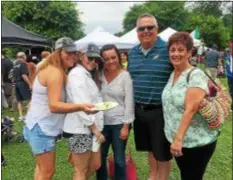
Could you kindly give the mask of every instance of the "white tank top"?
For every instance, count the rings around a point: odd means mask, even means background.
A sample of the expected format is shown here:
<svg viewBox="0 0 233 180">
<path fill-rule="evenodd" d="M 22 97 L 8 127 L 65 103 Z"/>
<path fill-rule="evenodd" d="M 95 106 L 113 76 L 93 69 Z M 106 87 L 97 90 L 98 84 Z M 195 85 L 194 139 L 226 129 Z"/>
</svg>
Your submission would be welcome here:
<svg viewBox="0 0 233 180">
<path fill-rule="evenodd" d="M 62 133 L 63 123 L 64 125 L 64 119 L 66 114 L 58 113 L 51 113 L 48 103 L 48 98 L 47 87 L 41 85 L 39 81 L 38 82 L 38 77 L 37 75 L 33 84 L 33 89 L 31 101 L 29 110 L 26 116 L 26 120 L 25 121 L 26 125 L 30 130 L 37 124 L 39 125 L 41 129 L 46 135 L 51 136 L 56 136 L 61 133 Z M 65 90 L 63 87 L 61 100 L 65 103 Z"/>
</svg>

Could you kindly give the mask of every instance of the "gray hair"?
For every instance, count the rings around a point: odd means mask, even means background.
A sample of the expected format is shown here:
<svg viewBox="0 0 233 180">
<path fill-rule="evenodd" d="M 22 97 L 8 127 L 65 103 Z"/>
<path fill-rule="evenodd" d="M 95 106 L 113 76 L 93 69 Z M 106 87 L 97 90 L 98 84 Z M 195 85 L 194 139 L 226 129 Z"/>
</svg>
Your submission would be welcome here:
<svg viewBox="0 0 233 180">
<path fill-rule="evenodd" d="M 22 58 L 26 59 L 26 54 L 23 52 L 18 52 L 17 54 L 17 58 Z"/>
<path fill-rule="evenodd" d="M 148 17 L 153 19 L 154 23 L 154 24 L 156 27 L 157 28 L 158 28 L 158 24 L 156 19 L 153 15 L 148 13 L 145 13 L 141 15 L 137 18 L 137 23 L 136 21 L 137 27 L 139 22 L 142 18 Z"/>
</svg>

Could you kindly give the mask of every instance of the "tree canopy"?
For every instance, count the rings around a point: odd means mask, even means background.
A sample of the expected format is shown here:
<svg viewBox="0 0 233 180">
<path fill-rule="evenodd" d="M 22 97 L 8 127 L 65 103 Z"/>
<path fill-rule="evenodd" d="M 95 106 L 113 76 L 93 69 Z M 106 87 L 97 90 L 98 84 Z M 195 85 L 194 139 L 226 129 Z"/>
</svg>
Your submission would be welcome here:
<svg viewBox="0 0 233 180">
<path fill-rule="evenodd" d="M 63 36 L 67 36 L 76 39 L 80 38 L 84 35 L 83 30 L 83 24 L 80 20 L 79 14 L 81 13 L 76 8 L 76 4 L 73 2 L 68 2 L 62 1 L 64 2 L 54 1 L 28 1 L 22 2 L 6 1 L 2 3 L 2 15 L 13 22 L 26 29 L 33 32 L 55 40 Z"/>
<path fill-rule="evenodd" d="M 127 12 L 123 22 L 124 30 L 126 32 L 132 29 L 136 26 L 136 21 L 138 17 L 139 16 L 144 13 L 149 13 L 155 16 L 158 22 L 159 26 L 159 30 L 161 31 L 167 28 L 167 27 L 171 27 L 175 29 L 180 30 L 183 26 L 183 25 L 187 20 L 188 11 L 184 8 L 185 2 L 180 1 L 182 2 L 147 2 L 143 4 L 137 5 L 133 5 L 128 12 Z"/>
<path fill-rule="evenodd" d="M 200 39 L 204 40 L 207 46 L 211 46 L 213 44 L 217 44 L 221 48 L 225 48 L 230 40 L 232 40 L 232 3 L 217 1 L 208 1 L 186 2 L 182 1 L 174 2 L 164 2 L 152 1 L 141 4 L 133 5 L 128 12 L 127 12 L 123 21 L 124 32 L 128 32 L 136 26 L 136 21 L 138 17 L 144 13 L 149 13 L 155 16 L 158 22 L 159 26 L 159 31 L 161 31 L 168 27 L 173 28 L 178 31 L 185 31 L 192 32 L 197 26 L 200 30 Z"/>
</svg>

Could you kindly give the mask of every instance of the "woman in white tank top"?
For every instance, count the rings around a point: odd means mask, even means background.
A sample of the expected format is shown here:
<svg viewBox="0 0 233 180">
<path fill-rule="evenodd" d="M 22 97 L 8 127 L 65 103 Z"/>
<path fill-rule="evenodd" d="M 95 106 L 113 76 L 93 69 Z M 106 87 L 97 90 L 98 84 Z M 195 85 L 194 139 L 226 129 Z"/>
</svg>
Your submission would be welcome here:
<svg viewBox="0 0 233 180">
<path fill-rule="evenodd" d="M 54 173 L 55 167 L 55 140 L 57 135 L 61 133 L 64 121 L 65 113 L 77 112 L 78 111 L 83 111 L 87 113 L 96 113 L 92 109 L 94 105 L 88 104 L 65 103 L 65 90 L 64 92 L 67 76 L 66 72 L 68 68 L 72 67 L 77 59 L 77 48 L 72 39 L 64 37 L 57 40 L 55 44 L 55 51 L 49 56 L 46 59 L 38 68 L 35 80 L 33 86 L 31 103 L 26 117 L 24 131 L 24 136 L 31 147 L 32 152 L 36 160 L 36 167 L 34 177 L 36 179 L 51 180 Z"/>
</svg>

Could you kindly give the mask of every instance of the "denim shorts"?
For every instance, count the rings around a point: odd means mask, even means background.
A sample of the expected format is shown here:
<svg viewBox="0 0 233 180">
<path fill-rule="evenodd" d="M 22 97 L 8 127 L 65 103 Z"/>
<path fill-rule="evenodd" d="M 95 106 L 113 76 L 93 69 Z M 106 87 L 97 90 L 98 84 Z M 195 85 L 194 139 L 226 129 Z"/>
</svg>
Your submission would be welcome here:
<svg viewBox="0 0 233 180">
<path fill-rule="evenodd" d="M 41 129 L 37 123 L 30 131 L 27 126 L 24 126 L 23 133 L 25 139 L 29 144 L 32 150 L 33 155 L 36 155 L 45 153 L 53 151 L 55 151 L 56 137 L 51 136 L 47 136 Z"/>
</svg>

